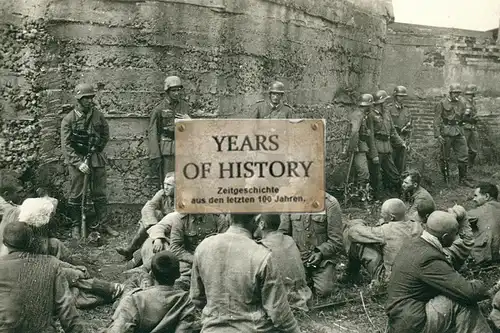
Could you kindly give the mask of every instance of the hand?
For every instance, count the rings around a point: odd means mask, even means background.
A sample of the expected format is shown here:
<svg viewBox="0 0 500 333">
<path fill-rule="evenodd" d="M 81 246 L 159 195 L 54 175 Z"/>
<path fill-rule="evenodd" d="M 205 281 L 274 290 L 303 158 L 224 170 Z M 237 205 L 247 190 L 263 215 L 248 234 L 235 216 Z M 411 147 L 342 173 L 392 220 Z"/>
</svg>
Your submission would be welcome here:
<svg viewBox="0 0 500 333">
<path fill-rule="evenodd" d="M 373 163 L 375 164 L 379 164 L 380 162 L 379 157 L 374 157 L 372 160 Z"/>
<path fill-rule="evenodd" d="M 82 273 L 83 271 L 83 278 L 90 278 L 90 275 L 86 267 L 84 266 L 75 266 L 75 268 L 81 271 Z"/>
<path fill-rule="evenodd" d="M 90 169 L 88 165 L 84 162 L 80 164 L 78 168 L 82 173 L 88 174 L 90 173 Z"/>
<path fill-rule="evenodd" d="M 322 253 L 319 251 L 315 251 L 317 252 L 312 253 L 307 262 L 308 264 L 316 266 L 321 262 L 322 258 Z"/>
<path fill-rule="evenodd" d="M 176 114 L 175 117 L 177 119 L 191 119 L 191 117 L 189 115 L 185 114 Z"/>
<path fill-rule="evenodd" d="M 163 240 L 161 239 L 155 239 L 153 243 L 153 253 L 155 253 L 159 252 L 163 250 Z"/>
<path fill-rule="evenodd" d="M 161 200 L 165 195 L 165 191 L 162 189 L 158 191 L 157 192 L 152 199 L 153 203 L 154 202 Z"/>
<path fill-rule="evenodd" d="M 445 143 L 445 139 L 441 136 L 437 137 L 437 139 L 440 144 L 444 144 Z"/>
</svg>

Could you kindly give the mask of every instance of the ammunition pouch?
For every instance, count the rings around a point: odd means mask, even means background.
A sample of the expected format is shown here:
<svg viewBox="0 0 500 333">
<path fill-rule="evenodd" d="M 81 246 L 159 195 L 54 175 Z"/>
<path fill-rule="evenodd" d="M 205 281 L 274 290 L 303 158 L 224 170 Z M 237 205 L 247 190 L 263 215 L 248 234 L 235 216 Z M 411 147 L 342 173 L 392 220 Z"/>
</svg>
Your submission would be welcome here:
<svg viewBox="0 0 500 333">
<path fill-rule="evenodd" d="M 162 127 L 160 130 L 160 136 L 163 137 L 168 138 L 173 140 L 174 138 L 174 131 L 172 127 L 173 126 L 165 126 L 167 127 Z"/>
<path fill-rule="evenodd" d="M 87 131 L 79 130 L 73 130 L 71 134 L 70 143 L 71 141 L 71 146 L 75 151 L 77 154 L 84 155 L 88 154 L 90 150 L 90 136 L 88 132 Z"/>
</svg>

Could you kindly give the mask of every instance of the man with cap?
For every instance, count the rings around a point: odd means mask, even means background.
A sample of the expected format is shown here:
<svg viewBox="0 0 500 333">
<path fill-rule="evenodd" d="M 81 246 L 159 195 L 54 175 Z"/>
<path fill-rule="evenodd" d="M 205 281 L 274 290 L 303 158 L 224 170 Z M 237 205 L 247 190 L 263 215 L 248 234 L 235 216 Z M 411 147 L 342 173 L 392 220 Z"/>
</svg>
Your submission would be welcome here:
<svg viewBox="0 0 500 333">
<path fill-rule="evenodd" d="M 252 236 L 257 228 L 257 221 L 254 215 L 242 214 L 231 214 L 231 225 L 226 232 L 208 237 L 199 244 L 194 254 L 190 294 L 191 300 L 197 308 L 202 309 L 202 332 L 258 332 L 265 333 L 278 332 L 299 333 L 300 329 L 287 301 L 287 293 L 281 276 L 272 257 L 272 252 L 262 244 L 253 240 Z"/>
<path fill-rule="evenodd" d="M 378 153 L 375 144 L 373 133 L 373 127 L 372 118 L 369 116 L 371 108 L 373 104 L 373 96 L 369 94 L 363 94 L 359 103 L 360 108 L 356 109 L 351 115 L 351 132 L 347 147 L 347 151 L 344 155 L 348 152 L 353 155 L 353 165 L 355 169 L 358 188 L 358 193 L 366 193 L 366 188 L 370 181 L 370 176 L 368 164 L 368 157 L 371 163 L 378 164 L 379 160 Z"/>
<path fill-rule="evenodd" d="M 83 192 L 88 190 L 84 187 L 84 180 L 87 175 L 89 180 L 90 194 L 96 213 L 96 222 L 90 227 L 96 229 L 99 225 L 104 226 L 103 230 L 112 236 L 120 235 L 107 224 L 107 184 L 106 167 L 107 161 L 104 150 L 109 140 L 109 126 L 102 112 L 98 110 L 93 102 L 95 94 L 94 88 L 91 84 L 83 83 L 75 87 L 77 106 L 65 116 L 61 124 L 61 145 L 65 161 L 68 167 L 70 178 L 70 189 L 68 201 L 68 213 L 73 225 L 72 238 L 80 239 L 80 222 Z"/>
<path fill-rule="evenodd" d="M 283 98 L 285 93 L 285 87 L 283 83 L 279 81 L 274 81 L 271 85 L 268 92 L 269 94 L 269 100 L 264 99 L 257 101 L 253 108 L 252 114 L 249 118 L 256 119 L 288 119 L 292 118 L 293 110 L 291 106 L 283 102 Z"/>
<path fill-rule="evenodd" d="M 347 221 L 344 226 L 344 241 L 349 260 L 347 268 L 345 280 L 355 280 L 359 273 L 361 265 L 365 266 L 371 276 L 373 283 L 378 284 L 387 282 L 390 276 L 394 259 L 402 247 L 406 244 L 414 237 L 419 236 L 422 231 L 420 224 L 405 219 L 406 207 L 404 203 L 399 199 L 394 198 L 386 200 L 382 205 L 381 212 L 382 224 L 374 227 L 366 225 L 364 221 L 360 219 Z"/>
<path fill-rule="evenodd" d="M 380 164 L 380 170 L 382 173 L 381 183 L 379 180 L 374 191 L 380 196 L 381 186 L 390 192 L 391 196 L 395 196 L 399 197 L 401 190 L 401 185 L 400 174 L 394 163 L 392 156 L 392 151 L 393 147 L 405 147 L 405 144 L 396 131 L 392 119 L 391 114 L 385 110 L 384 104 L 389 97 L 387 93 L 383 90 L 379 90 L 374 96 L 374 107 L 371 113 L 374 131 L 374 136 Z M 372 172 L 378 175 L 379 171 L 377 166 Z"/>
<path fill-rule="evenodd" d="M 474 191 L 474 196 L 473 200 L 477 208 L 468 211 L 469 220 L 471 224 L 474 237 L 474 245 L 472 249 L 471 255 L 475 263 L 479 265 L 491 264 L 500 260 L 500 204 L 498 201 L 498 189 L 496 185 L 491 183 L 480 183 Z"/>
<path fill-rule="evenodd" d="M 396 86 L 392 96 L 393 97 L 392 102 L 389 107 L 396 132 L 408 146 L 413 122 L 410 110 L 404 106 L 403 101 L 407 96 L 407 89 L 403 86 Z M 403 165 L 406 152 L 402 146 L 393 147 L 393 159 L 397 169 L 400 173 L 404 172 L 405 165 Z"/>
<path fill-rule="evenodd" d="M 153 255 L 150 274 L 154 281 L 154 285 L 148 288 L 135 288 L 125 295 L 120 301 L 112 317 L 112 322 L 104 332 L 107 333 L 122 333 L 165 332 L 190 333 L 196 328 L 195 324 L 195 308 L 190 299 L 188 292 L 174 288 L 174 281 L 180 276 L 179 269 L 179 263 L 175 256 L 169 251 L 163 251 Z"/>
<path fill-rule="evenodd" d="M 468 281 L 455 270 L 444 253 L 443 249 L 451 246 L 458 233 L 458 223 L 454 215 L 443 211 L 435 211 L 429 216 L 426 227 L 421 236 L 412 240 L 409 244 L 401 249 L 394 262 L 390 281 L 388 285 L 388 297 L 386 309 L 389 318 L 388 333 L 426 333 L 455 332 L 459 333 L 474 332 L 492 332 L 478 306 L 477 302 L 492 297 L 497 290 L 498 286 L 488 290 L 481 281 L 476 280 Z"/>
<path fill-rule="evenodd" d="M 408 209 L 407 212 L 407 218 L 412 219 L 417 213 L 417 208 L 419 204 L 423 201 L 432 202 L 433 205 L 435 205 L 433 198 L 428 191 L 421 186 L 421 176 L 419 170 L 410 170 L 404 174 L 404 178 L 402 184 L 403 196 L 407 202 Z"/>
<path fill-rule="evenodd" d="M 474 98 L 477 90 L 477 86 L 473 84 L 468 84 L 466 88 L 464 93 L 465 97 L 463 101 L 465 105 L 465 111 L 464 116 L 462 122 L 463 127 L 468 149 L 468 163 L 469 169 L 473 167 L 477 155 L 478 149 L 478 135 L 476 127 L 478 119 L 477 112 L 476 103 Z"/>
<path fill-rule="evenodd" d="M 441 155 L 440 159 L 441 169 L 445 182 L 449 183 L 449 168 L 450 150 L 453 149 L 457 156 L 459 176 L 459 184 L 472 188 L 472 184 L 467 180 L 468 156 L 468 150 L 463 128 L 461 124 L 464 119 L 466 108 L 460 97 L 462 91 L 459 84 L 451 84 L 449 91 L 449 96 L 444 98 L 435 106 L 434 125 L 434 135 L 441 147 Z"/>
<path fill-rule="evenodd" d="M 344 249 L 342 239 L 342 214 L 340 205 L 336 198 L 325 192 L 325 214 L 302 214 L 298 213 L 286 214 L 281 214 L 281 222 L 279 230 L 293 238 L 300 252 L 303 264 L 306 271 L 306 275 L 312 282 L 312 288 L 314 293 L 319 296 L 329 296 L 333 291 L 335 284 L 335 266 L 338 261 L 340 254 L 344 253 Z"/>
<path fill-rule="evenodd" d="M 117 252 L 125 257 L 129 262 L 128 266 L 131 268 L 136 267 L 142 260 L 140 257 L 140 252 L 135 253 L 143 244 L 148 238 L 147 230 L 151 227 L 155 225 L 164 217 L 175 210 L 174 204 L 175 182 L 175 172 L 169 172 L 165 177 L 162 190 L 161 188 L 143 207 L 141 211 L 141 219 L 139 222 L 139 228 L 129 245 L 125 247 L 120 247 L 116 249 Z M 167 230 L 167 234 L 170 235 L 170 230 Z"/>
<path fill-rule="evenodd" d="M 73 298 L 59 260 L 52 256 L 28 253 L 33 237 L 33 232 L 29 226 L 24 223 L 9 223 L 5 228 L 0 251 L 0 331 L 7 333 L 37 333 L 41 332 L 52 333 L 59 332 L 54 325 L 53 316 L 55 315 L 59 320 L 65 333 L 75 333 L 86 332 L 74 304 Z"/>
</svg>

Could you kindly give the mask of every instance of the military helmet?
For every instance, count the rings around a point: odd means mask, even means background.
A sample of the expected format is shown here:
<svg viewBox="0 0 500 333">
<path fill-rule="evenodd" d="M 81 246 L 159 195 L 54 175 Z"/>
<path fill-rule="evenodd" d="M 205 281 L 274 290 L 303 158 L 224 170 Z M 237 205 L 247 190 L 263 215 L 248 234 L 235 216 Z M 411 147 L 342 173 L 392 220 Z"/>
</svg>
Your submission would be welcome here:
<svg viewBox="0 0 500 333">
<path fill-rule="evenodd" d="M 272 83 L 269 89 L 269 93 L 284 93 L 285 91 L 285 87 L 283 83 L 279 81 L 276 81 Z"/>
<path fill-rule="evenodd" d="M 167 91 L 171 88 L 176 87 L 183 87 L 181 80 L 178 76 L 170 76 L 166 78 L 164 82 L 164 90 Z"/>
<path fill-rule="evenodd" d="M 450 85 L 449 90 L 450 93 L 454 92 L 461 93 L 462 91 L 460 84 L 456 83 L 454 83 Z"/>
<path fill-rule="evenodd" d="M 466 87 L 464 94 L 467 95 L 475 95 L 477 91 L 477 86 L 474 84 L 468 84 Z"/>
<path fill-rule="evenodd" d="M 385 102 L 389 97 L 389 96 L 385 90 L 380 90 L 378 91 L 377 91 L 374 97 L 374 104 L 380 104 Z"/>
<path fill-rule="evenodd" d="M 406 87 L 402 86 L 398 86 L 396 87 L 395 87 L 394 91 L 394 95 L 399 96 L 407 96 L 407 91 Z"/>
<path fill-rule="evenodd" d="M 363 94 L 360 99 L 359 106 L 369 106 L 373 105 L 373 96 L 370 94 Z"/>
<path fill-rule="evenodd" d="M 95 91 L 92 85 L 91 84 L 83 83 L 82 84 L 78 84 L 75 88 L 75 91 L 76 97 L 78 100 L 82 98 L 82 97 L 91 96 L 91 97 L 95 96 Z"/>
</svg>

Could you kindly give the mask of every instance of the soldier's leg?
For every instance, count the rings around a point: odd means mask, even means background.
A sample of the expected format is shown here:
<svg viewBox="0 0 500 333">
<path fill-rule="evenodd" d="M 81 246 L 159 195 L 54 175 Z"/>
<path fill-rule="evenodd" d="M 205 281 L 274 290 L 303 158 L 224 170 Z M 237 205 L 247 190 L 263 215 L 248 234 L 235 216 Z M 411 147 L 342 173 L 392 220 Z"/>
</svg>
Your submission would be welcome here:
<svg viewBox="0 0 500 333">
<path fill-rule="evenodd" d="M 386 185 L 386 188 L 391 192 L 390 195 L 399 197 L 401 193 L 401 177 L 399 172 L 395 165 L 391 154 L 380 154 L 384 156 L 380 161 L 383 172 L 384 179 L 383 180 Z"/>
<path fill-rule="evenodd" d="M 91 193 L 94 204 L 96 215 L 96 219 L 97 225 L 94 226 L 95 228 L 99 226 L 102 231 L 104 231 L 110 235 L 115 237 L 119 235 L 119 233 L 112 229 L 108 224 L 108 211 L 107 188 L 107 176 L 105 167 L 96 167 L 92 169 L 92 184 Z"/>
<path fill-rule="evenodd" d="M 113 283 L 99 279 L 92 278 L 88 279 L 81 279 L 73 282 L 71 287 L 79 288 L 75 298 L 75 304 L 77 308 L 84 309 L 93 308 L 97 306 L 110 303 L 117 299 L 123 292 L 125 286 L 123 284 Z"/>
<path fill-rule="evenodd" d="M 366 153 L 362 152 L 357 152 L 359 153 L 355 153 L 353 163 L 355 167 L 358 185 L 358 191 L 361 196 L 361 200 L 364 201 L 369 193 L 365 193 L 368 184 L 370 180 L 370 175 L 369 171 L 367 158 Z"/>
<path fill-rule="evenodd" d="M 478 151 L 478 135 L 477 131 L 474 129 L 472 130 L 467 130 L 467 135 L 466 139 L 468 147 L 468 164 L 469 168 L 473 168 Z"/>
<path fill-rule="evenodd" d="M 70 180 L 70 188 L 68 202 L 68 214 L 71 221 L 72 227 L 72 238 L 76 239 L 80 239 L 80 226 L 81 208 L 83 191 L 84 179 L 84 174 L 76 167 L 71 164 L 68 168 Z"/>
<path fill-rule="evenodd" d="M 345 230 L 344 235 L 344 244 L 347 248 L 347 252 L 348 260 L 346 269 L 341 281 L 342 283 L 357 282 L 360 278 L 360 270 L 362 265 L 361 261 L 363 250 L 363 246 L 359 243 L 353 243 L 347 240 L 347 230 Z"/>
<path fill-rule="evenodd" d="M 459 183 L 465 186 L 470 187 L 474 187 L 468 180 L 467 170 L 468 168 L 468 152 L 467 143 L 465 137 L 460 135 L 453 138 L 453 142 L 452 147 L 454 151 L 457 156 L 457 160 L 459 172 Z"/>
<path fill-rule="evenodd" d="M 440 159 L 440 165 L 444 180 L 447 182 L 449 181 L 449 164 L 451 147 L 452 147 L 453 138 L 449 137 L 444 137 L 444 144 L 438 143 L 440 150 L 440 155 L 439 153 Z"/>
<path fill-rule="evenodd" d="M 175 155 L 168 155 L 163 156 L 163 174 L 161 179 L 163 180 L 165 177 L 167 173 L 176 171 L 175 170 Z"/>
<path fill-rule="evenodd" d="M 129 244 L 125 247 L 120 247 L 115 249 L 119 254 L 123 256 L 128 260 L 132 259 L 133 253 L 141 247 L 144 242 L 148 237 L 147 231 L 141 223 L 139 223 L 139 227 L 133 238 Z"/>
<path fill-rule="evenodd" d="M 189 291 L 190 287 L 191 273 L 192 269 L 192 265 L 188 263 L 180 261 L 180 277 L 175 281 L 174 286 L 178 287 L 183 290 L 188 291 Z"/>
<path fill-rule="evenodd" d="M 326 262 L 323 268 L 320 266 L 314 269 L 312 273 L 312 277 L 314 293 L 318 296 L 322 297 L 329 296 L 333 292 L 336 280 L 335 275 L 335 268 L 334 264 L 330 262 Z"/>
<path fill-rule="evenodd" d="M 405 151 L 405 148 L 403 147 L 394 147 L 393 150 L 392 154 L 392 158 L 397 169 L 400 173 L 403 173 L 404 170 L 402 169 L 404 168 L 403 163 L 403 159 Z"/>
<path fill-rule="evenodd" d="M 49 238 L 49 243 L 48 254 L 54 256 L 62 261 L 68 262 L 70 258 L 70 251 L 59 239 L 55 238 Z"/>
<path fill-rule="evenodd" d="M 370 161 L 368 161 L 369 170 L 370 176 L 370 183 L 373 190 L 375 199 L 379 201 L 381 193 L 380 182 L 380 164 L 376 164 Z"/>
</svg>

